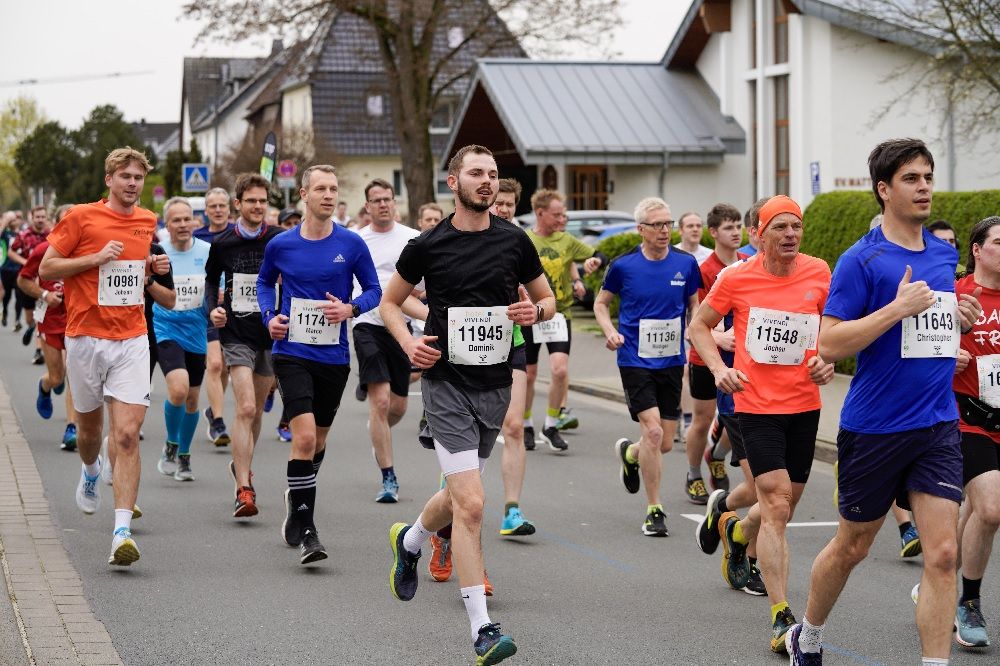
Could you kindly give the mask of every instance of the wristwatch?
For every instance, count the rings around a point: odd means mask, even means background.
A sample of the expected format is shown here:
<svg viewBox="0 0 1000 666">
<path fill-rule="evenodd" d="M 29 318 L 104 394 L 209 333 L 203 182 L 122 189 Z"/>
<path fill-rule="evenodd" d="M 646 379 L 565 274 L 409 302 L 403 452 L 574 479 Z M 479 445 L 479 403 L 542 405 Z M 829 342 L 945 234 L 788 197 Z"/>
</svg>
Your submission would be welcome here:
<svg viewBox="0 0 1000 666">
<path fill-rule="evenodd" d="M 356 304 L 352 304 L 352 317 L 359 317 L 361 313 L 359 306 Z"/>
</svg>

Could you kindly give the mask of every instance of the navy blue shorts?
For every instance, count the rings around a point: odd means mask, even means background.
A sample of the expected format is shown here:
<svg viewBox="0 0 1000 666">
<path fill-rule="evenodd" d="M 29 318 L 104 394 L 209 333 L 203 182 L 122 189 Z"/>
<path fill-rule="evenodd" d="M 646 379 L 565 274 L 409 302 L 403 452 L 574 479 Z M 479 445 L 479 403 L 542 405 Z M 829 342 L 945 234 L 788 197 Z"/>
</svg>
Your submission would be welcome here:
<svg viewBox="0 0 1000 666">
<path fill-rule="evenodd" d="M 963 464 L 960 433 L 956 421 L 948 421 L 926 428 L 887 434 L 862 434 L 840 429 L 837 443 L 839 463 L 838 467 L 839 511 L 842 517 L 853 522 L 869 522 L 885 517 L 894 501 L 903 509 L 910 510 L 909 492 L 920 492 L 961 503 L 963 481 Z"/>
</svg>

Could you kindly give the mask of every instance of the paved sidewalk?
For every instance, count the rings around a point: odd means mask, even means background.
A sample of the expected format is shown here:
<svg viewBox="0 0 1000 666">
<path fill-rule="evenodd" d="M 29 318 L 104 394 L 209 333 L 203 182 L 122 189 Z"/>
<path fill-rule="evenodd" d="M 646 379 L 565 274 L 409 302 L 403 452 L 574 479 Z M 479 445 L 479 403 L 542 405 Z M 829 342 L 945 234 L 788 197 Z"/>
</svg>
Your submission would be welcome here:
<svg viewBox="0 0 1000 666">
<path fill-rule="evenodd" d="M 14 412 L 5 386 L 0 383 L 0 560 L 7 597 L 0 603 L 0 621 L 4 622 L 0 636 L 0 664 L 73 664 L 96 665 L 123 664 L 103 624 L 96 619 L 83 593 L 82 581 L 70 561 L 52 519 L 35 462 Z"/>
</svg>

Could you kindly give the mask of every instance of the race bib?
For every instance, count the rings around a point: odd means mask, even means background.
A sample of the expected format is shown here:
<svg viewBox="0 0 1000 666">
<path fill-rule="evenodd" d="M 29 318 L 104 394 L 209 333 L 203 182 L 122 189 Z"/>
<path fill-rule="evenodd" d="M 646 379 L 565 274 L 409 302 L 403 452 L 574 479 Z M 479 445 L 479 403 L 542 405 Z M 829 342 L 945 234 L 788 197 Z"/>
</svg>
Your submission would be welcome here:
<svg viewBox="0 0 1000 666">
<path fill-rule="evenodd" d="M 815 349 L 819 330 L 820 318 L 818 314 L 795 313 L 763 308 L 751 307 L 749 315 L 745 343 L 745 347 L 754 361 L 758 363 L 780 365 L 799 365 L 804 361 L 806 350 Z"/>
<path fill-rule="evenodd" d="M 39 297 L 36 301 L 36 306 L 34 312 L 34 317 L 36 324 L 40 324 L 44 322 L 45 317 L 47 310 L 48 304 L 44 297 Z"/>
<path fill-rule="evenodd" d="M 991 407 L 1000 408 L 1000 354 L 989 355 L 976 357 L 979 386 L 979 399 Z"/>
<path fill-rule="evenodd" d="M 234 273 L 232 277 L 232 309 L 234 313 L 247 313 L 260 312 L 259 304 L 257 300 L 257 274 Z"/>
<path fill-rule="evenodd" d="M 140 305 L 144 303 L 145 260 L 114 260 L 100 266 L 99 275 L 98 304 L 102 306 L 129 306 Z"/>
<path fill-rule="evenodd" d="M 564 342 L 568 341 L 568 325 L 564 315 L 560 313 L 556 313 L 550 321 L 542 321 L 532 325 L 532 331 L 534 344 L 554 342 Z"/>
<path fill-rule="evenodd" d="M 639 332 L 638 357 L 643 358 L 662 358 L 680 355 L 681 343 L 681 322 L 680 317 L 668 320 L 652 319 L 640 319 Z"/>
<path fill-rule="evenodd" d="M 332 324 L 327 321 L 322 309 L 329 301 L 308 299 L 292 297 L 290 310 L 288 340 L 293 342 L 311 345 L 338 345 L 340 340 L 341 326 L 342 322 Z"/>
<path fill-rule="evenodd" d="M 513 324 L 506 316 L 506 306 L 493 308 L 485 307 L 448 307 L 448 358 L 450 362 L 461 365 L 474 365 L 485 366 L 498 364 L 506 361 L 510 352 Z"/>
<path fill-rule="evenodd" d="M 956 295 L 951 292 L 935 291 L 936 302 L 923 312 L 906 318 L 902 321 L 901 358 L 956 358 L 960 345 L 960 330 Z"/>
<path fill-rule="evenodd" d="M 184 311 L 196 309 L 202 307 L 204 299 L 204 291 L 205 279 L 204 275 L 183 275 L 174 277 L 176 300 L 174 311 Z"/>
</svg>

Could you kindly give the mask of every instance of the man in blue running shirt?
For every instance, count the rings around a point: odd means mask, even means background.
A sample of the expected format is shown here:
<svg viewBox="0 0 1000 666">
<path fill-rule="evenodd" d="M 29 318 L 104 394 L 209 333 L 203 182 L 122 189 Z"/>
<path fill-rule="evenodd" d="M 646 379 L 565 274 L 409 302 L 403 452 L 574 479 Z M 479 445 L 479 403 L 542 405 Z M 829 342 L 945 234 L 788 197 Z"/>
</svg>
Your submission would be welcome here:
<svg viewBox="0 0 1000 666">
<path fill-rule="evenodd" d="M 834 272 L 819 336 L 819 352 L 829 363 L 857 354 L 857 370 L 842 408 L 838 444 L 839 527 L 834 537 L 814 560 L 807 609 L 802 623 L 786 633 L 786 645 L 792 664 L 822 664 L 822 629 L 851 572 L 865 557 L 894 500 L 904 509 L 912 509 L 920 534 L 925 561 L 916 618 L 925 664 L 947 664 L 956 607 L 957 514 L 962 494 L 963 468 L 957 409 L 952 387 L 961 332 L 971 330 L 981 311 L 976 292 L 955 298 L 954 277 L 958 251 L 923 228 L 931 209 L 934 161 L 923 141 L 902 138 L 877 145 L 868 158 L 874 193 L 885 218 L 841 256 Z"/>
</svg>

